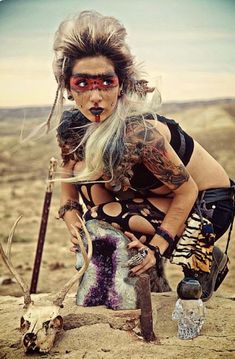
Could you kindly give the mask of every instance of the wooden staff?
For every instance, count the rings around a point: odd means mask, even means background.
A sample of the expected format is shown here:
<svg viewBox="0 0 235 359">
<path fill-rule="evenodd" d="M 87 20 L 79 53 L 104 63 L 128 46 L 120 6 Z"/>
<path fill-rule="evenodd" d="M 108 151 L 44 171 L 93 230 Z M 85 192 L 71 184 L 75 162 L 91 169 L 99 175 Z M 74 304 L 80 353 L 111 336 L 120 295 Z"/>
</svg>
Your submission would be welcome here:
<svg viewBox="0 0 235 359">
<path fill-rule="evenodd" d="M 43 208 L 39 233 L 37 246 L 35 258 L 33 271 L 30 290 L 30 293 L 36 293 L 37 286 L 40 268 L 45 237 L 46 233 L 48 219 L 50 207 L 53 188 L 54 186 L 54 182 L 50 182 L 54 177 L 57 165 L 57 161 L 53 156 L 50 160 L 50 162 L 48 174 L 48 181 L 45 194 Z"/>
</svg>

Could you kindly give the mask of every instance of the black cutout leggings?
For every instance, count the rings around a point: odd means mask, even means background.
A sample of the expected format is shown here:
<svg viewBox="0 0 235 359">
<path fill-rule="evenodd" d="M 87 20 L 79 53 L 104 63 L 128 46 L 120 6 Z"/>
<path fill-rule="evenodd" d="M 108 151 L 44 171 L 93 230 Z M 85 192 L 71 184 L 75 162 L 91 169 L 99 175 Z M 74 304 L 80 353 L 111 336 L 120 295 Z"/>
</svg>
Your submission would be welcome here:
<svg viewBox="0 0 235 359">
<path fill-rule="evenodd" d="M 140 195 L 136 198 L 132 199 L 118 200 L 113 196 L 113 200 L 110 202 L 97 205 L 94 203 L 91 195 L 91 191 L 93 184 L 85 184 L 86 191 L 89 198 L 87 198 L 81 190 L 81 185 L 76 185 L 77 188 L 83 199 L 84 203 L 88 210 L 84 216 L 85 221 L 92 219 L 102 220 L 115 226 L 123 231 L 130 231 L 138 238 L 145 234 L 148 243 L 154 235 L 149 233 L 151 227 L 153 232 L 161 223 L 164 218 L 165 214 L 151 203 L 147 198 Z M 206 209 L 210 210 L 205 212 L 205 206 L 201 209 L 202 215 L 208 218 L 212 222 L 216 236 L 216 240 L 220 238 L 226 231 L 229 227 L 233 219 L 234 213 L 234 201 L 231 197 L 224 200 L 214 201 L 206 205 Z M 139 219 L 145 219 L 148 229 L 149 230 L 139 232 L 132 229 L 130 225 L 130 221 L 133 216 L 139 216 Z M 117 204 L 116 215 L 111 215 L 105 210 L 105 206 L 112 203 Z M 154 192 L 149 196 L 154 197 Z M 104 184 L 100 184 L 103 188 L 104 188 Z M 227 189 L 230 195 L 229 189 Z M 210 209 L 214 209 L 211 212 Z"/>
</svg>

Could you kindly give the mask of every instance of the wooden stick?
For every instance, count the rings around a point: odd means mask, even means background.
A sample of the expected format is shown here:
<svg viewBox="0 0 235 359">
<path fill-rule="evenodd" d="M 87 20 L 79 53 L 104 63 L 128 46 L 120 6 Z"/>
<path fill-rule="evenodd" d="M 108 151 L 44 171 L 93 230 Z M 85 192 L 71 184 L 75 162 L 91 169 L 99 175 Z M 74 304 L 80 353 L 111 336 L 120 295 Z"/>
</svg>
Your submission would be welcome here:
<svg viewBox="0 0 235 359">
<path fill-rule="evenodd" d="M 152 341 L 156 339 L 153 329 L 152 307 L 151 301 L 151 297 L 150 284 L 149 275 L 145 274 L 141 274 L 137 283 L 137 297 L 138 305 L 141 310 L 140 321 L 141 333 L 144 339 L 148 342 Z"/>
<path fill-rule="evenodd" d="M 49 170 L 48 175 L 48 183 L 46 189 L 42 214 L 40 227 L 37 246 L 35 258 L 32 278 L 31 282 L 30 293 L 36 293 L 39 274 L 44 244 L 46 232 L 49 213 L 50 207 L 53 188 L 53 182 L 49 182 L 53 179 L 54 175 L 57 165 L 57 161 L 53 156 L 50 160 Z"/>
</svg>

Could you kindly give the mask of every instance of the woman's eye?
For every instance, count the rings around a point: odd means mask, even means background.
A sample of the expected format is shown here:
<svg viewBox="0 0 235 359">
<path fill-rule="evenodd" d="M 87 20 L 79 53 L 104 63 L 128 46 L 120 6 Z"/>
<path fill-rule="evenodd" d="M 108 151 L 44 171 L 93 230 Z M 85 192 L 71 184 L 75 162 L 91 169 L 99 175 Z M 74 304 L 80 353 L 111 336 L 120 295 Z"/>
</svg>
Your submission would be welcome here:
<svg viewBox="0 0 235 359">
<path fill-rule="evenodd" d="M 103 81 L 103 85 L 108 86 L 112 84 L 112 80 L 109 80 L 107 79 Z"/>
<path fill-rule="evenodd" d="M 78 80 L 77 85 L 81 87 L 85 87 L 87 85 L 86 81 L 79 81 Z"/>
</svg>

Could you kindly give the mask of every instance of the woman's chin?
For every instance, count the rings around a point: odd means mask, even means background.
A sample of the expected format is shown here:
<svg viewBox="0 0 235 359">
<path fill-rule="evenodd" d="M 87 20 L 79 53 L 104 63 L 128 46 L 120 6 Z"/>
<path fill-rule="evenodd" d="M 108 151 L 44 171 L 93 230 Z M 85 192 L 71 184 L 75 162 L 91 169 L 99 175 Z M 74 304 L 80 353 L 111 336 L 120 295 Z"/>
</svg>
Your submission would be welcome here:
<svg viewBox="0 0 235 359">
<path fill-rule="evenodd" d="M 94 122 L 95 122 L 99 123 L 105 121 L 109 116 L 106 115 L 108 114 L 102 114 L 98 116 L 96 116 L 92 114 L 89 114 L 85 115 L 89 121 Z"/>
</svg>

